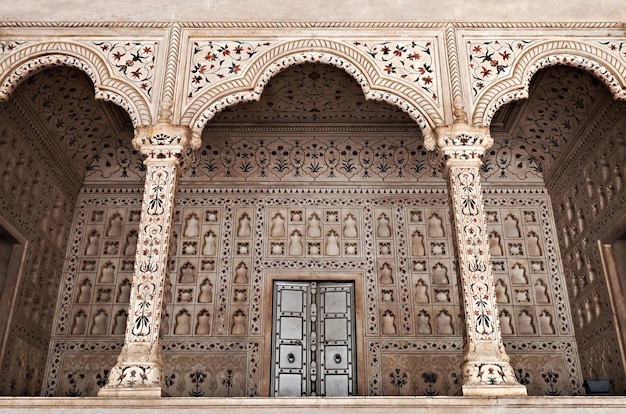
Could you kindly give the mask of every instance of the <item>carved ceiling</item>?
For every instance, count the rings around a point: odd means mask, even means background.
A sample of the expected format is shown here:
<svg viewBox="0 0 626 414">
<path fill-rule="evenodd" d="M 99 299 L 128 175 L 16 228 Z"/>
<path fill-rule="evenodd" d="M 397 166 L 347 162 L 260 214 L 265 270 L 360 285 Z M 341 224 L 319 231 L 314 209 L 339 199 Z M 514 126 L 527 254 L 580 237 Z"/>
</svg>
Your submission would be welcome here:
<svg viewBox="0 0 626 414">
<path fill-rule="evenodd" d="M 385 103 L 365 100 L 359 85 L 348 75 L 335 67 L 318 64 L 305 64 L 292 67 L 276 75 L 267 85 L 260 100 L 228 108 L 209 123 L 203 134 L 204 146 L 219 142 L 223 130 L 245 127 L 245 134 L 268 136 L 275 127 L 293 128 L 294 142 L 309 138 L 296 135 L 305 127 L 327 131 L 335 126 L 342 128 L 374 128 L 364 138 L 366 145 L 375 145 L 376 136 L 383 137 L 386 126 L 397 135 L 398 128 L 408 131 L 406 142 L 416 142 L 415 157 L 423 156 L 424 163 L 434 168 L 433 160 L 420 149 L 422 144 L 418 128 L 404 112 Z M 492 130 L 496 143 L 484 161 L 483 175 L 489 183 L 524 182 L 541 184 L 570 144 L 604 105 L 615 104 L 604 85 L 588 73 L 568 67 L 552 67 L 537 73 L 531 85 L 530 99 L 516 102 L 502 108 L 493 119 Z M 133 129 L 129 117 L 117 106 L 95 99 L 92 85 L 85 75 L 74 69 L 60 67 L 37 72 L 18 87 L 11 98 L 26 108 L 44 135 L 54 141 L 59 152 L 75 169 L 80 176 L 88 175 L 90 180 L 107 179 L 116 175 L 121 178 L 142 176 L 140 158 L 130 145 Z M 224 142 L 211 148 L 223 148 Z M 224 154 L 212 154 L 221 160 Z M 438 173 L 434 170 L 428 173 L 434 177 Z M 291 139 L 283 133 L 280 139 Z M 360 139 L 356 133 L 350 139 Z M 398 170 L 409 168 L 408 164 Z"/>
</svg>

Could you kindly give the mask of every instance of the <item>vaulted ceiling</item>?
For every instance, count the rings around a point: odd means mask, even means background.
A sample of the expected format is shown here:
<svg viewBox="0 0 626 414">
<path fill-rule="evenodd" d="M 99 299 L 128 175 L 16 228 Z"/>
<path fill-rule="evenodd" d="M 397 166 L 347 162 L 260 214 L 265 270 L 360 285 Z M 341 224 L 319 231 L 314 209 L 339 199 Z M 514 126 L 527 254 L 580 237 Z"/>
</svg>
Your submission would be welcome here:
<svg viewBox="0 0 626 414">
<path fill-rule="evenodd" d="M 568 146 L 586 126 L 600 108 L 608 103 L 624 105 L 613 101 L 604 85 L 588 73 L 568 67 L 552 67 L 537 73 L 531 85 L 530 99 L 513 103 L 502 108 L 493 119 L 492 132 L 497 141 L 486 158 L 483 173 L 488 180 L 495 182 L 526 180 L 542 182 L 545 174 L 552 169 Z M 417 135 L 419 130 L 407 115 L 397 108 L 384 103 L 365 100 L 359 85 L 346 73 L 334 67 L 318 64 L 305 64 L 290 68 L 276 75 L 266 87 L 260 101 L 242 104 L 223 110 L 205 129 L 204 140 L 211 140 L 211 130 L 230 126 L 331 125 L 365 126 L 370 125 L 414 128 Z M 53 141 L 62 158 L 72 165 L 79 176 L 83 176 L 93 162 L 109 152 L 109 159 L 121 142 L 128 149 L 133 130 L 129 117 L 117 106 L 95 99 L 91 81 L 82 73 L 71 68 L 60 67 L 37 72 L 20 85 L 10 98 L 27 110 L 45 138 Z M 126 153 L 130 158 L 139 156 Z"/>
</svg>

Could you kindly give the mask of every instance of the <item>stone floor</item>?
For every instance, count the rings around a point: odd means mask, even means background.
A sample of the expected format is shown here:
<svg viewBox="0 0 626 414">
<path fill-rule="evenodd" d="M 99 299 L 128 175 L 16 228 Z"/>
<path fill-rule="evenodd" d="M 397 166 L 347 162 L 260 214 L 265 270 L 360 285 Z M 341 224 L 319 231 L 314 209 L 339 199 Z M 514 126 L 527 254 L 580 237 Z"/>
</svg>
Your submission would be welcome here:
<svg viewBox="0 0 626 414">
<path fill-rule="evenodd" d="M 626 396 L 583 397 L 538 397 L 504 398 L 442 397 L 403 397 L 300 398 L 184 398 L 138 399 L 68 398 L 26 398 L 0 397 L 0 410 L 1 414 L 24 413 L 29 412 L 55 414 L 84 413 L 94 414 L 107 413 L 122 413 L 143 414 L 165 412 L 169 413 L 200 414 L 226 413 L 231 414 L 278 414 L 285 413 L 322 414 L 329 413 L 389 414 L 390 410 L 397 410 L 402 413 L 423 414 L 455 413 L 507 414 L 520 413 L 562 414 L 579 413 L 608 414 L 626 413 Z"/>
</svg>

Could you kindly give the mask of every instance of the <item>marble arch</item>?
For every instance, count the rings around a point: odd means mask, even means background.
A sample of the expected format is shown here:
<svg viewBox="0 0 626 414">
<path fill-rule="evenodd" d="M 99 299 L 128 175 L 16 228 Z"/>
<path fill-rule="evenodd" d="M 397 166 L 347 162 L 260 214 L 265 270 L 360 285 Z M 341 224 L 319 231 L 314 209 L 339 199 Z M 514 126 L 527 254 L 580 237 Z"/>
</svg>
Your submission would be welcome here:
<svg viewBox="0 0 626 414">
<path fill-rule="evenodd" d="M 95 98 L 111 102 L 123 108 L 128 114 L 135 128 L 144 125 L 150 125 L 152 121 L 149 106 L 135 88 L 123 81 L 113 78 L 107 64 L 93 51 L 81 44 L 66 42 L 56 42 L 52 43 L 40 43 L 26 47 L 7 57 L 0 62 L 0 100 L 7 100 L 10 94 L 22 81 L 35 72 L 47 68 L 57 66 L 67 66 L 76 68 L 86 73 L 94 86 Z"/>
<path fill-rule="evenodd" d="M 3 397 L 0 407 L 41 404 L 42 409 L 82 406 L 84 411 L 155 407 L 257 412 L 264 409 L 290 413 L 296 404 L 324 412 L 373 411 L 385 407 L 424 407 L 435 414 L 450 406 L 518 406 L 536 413 L 547 405 L 571 410 L 573 399 L 542 397 L 580 395 L 585 379 L 608 378 L 615 393 L 626 394 L 623 345 L 626 335 L 616 321 L 625 300 L 611 299 L 611 286 L 597 242 L 605 230 L 621 227 L 626 197 L 626 102 L 614 100 L 604 86 L 608 82 L 614 96 L 623 95 L 626 62 L 623 12 L 595 17 L 583 3 L 531 15 L 519 12 L 527 5 L 497 5 L 516 23 L 494 16 L 492 8 L 476 1 L 384 6 L 384 12 L 366 14 L 368 2 L 345 2 L 347 21 L 334 12 L 342 0 L 318 0 L 328 6 L 270 8 L 268 2 L 228 3 L 229 14 L 217 12 L 220 4 L 194 5 L 189 17 L 149 15 L 166 11 L 170 3 L 154 0 L 152 4 L 106 5 L 111 17 L 93 3 L 69 20 L 51 20 L 68 7 L 24 7 L 24 18 L 43 21 L 13 21 L 8 11 L 0 31 L 0 87 L 6 81 L 6 95 L 19 85 L 11 100 L 0 105 L 0 214 L 28 234 L 24 277 L 13 304 L 0 303 L 10 318 L 6 345 L 2 344 L 0 390 L 3 395 L 81 396 L 38 403 Z M 323 279 L 341 273 L 346 282 L 357 278 L 363 285 L 356 322 L 356 400 L 265 399 L 271 392 L 272 280 Z M 89 134 L 61 110 L 37 111 L 47 100 L 28 100 L 63 74 L 36 88 L 40 72 L 19 84 L 33 70 L 57 67 L 88 73 L 76 95 L 102 112 L 89 112 L 111 139 L 80 184 L 54 141 L 71 135 L 43 117 L 50 115 L 77 129 L 76 141 Z M 325 93 L 318 101 L 337 99 L 339 110 L 322 119 L 339 121 L 313 124 L 321 115 L 281 114 L 269 104 L 257 112 L 216 114 L 229 105 L 270 97 L 279 78 L 291 85 L 308 61 L 324 69 L 333 85 L 350 81 L 350 94 Z M 102 44 L 116 44 L 127 52 L 149 48 L 149 93 Z M 568 126 L 559 118 L 549 125 L 561 135 L 530 129 L 546 118 L 530 117 L 547 107 L 560 115 L 573 108 L 579 117 Z M 119 109 L 97 104 L 87 81 L 94 85 L 99 98 L 121 100 L 135 121 L 135 149 L 131 149 L 132 128 Z M 576 398 L 576 409 L 623 407 L 623 400 Z M 363 97 L 400 106 L 387 113 L 368 103 L 349 113 Z M 545 147 L 545 157 L 556 157 L 550 172 L 531 158 Z M 439 139 L 439 154 L 425 151 L 426 146 L 430 129 Z M 430 91 L 415 78 L 420 67 L 433 76 Z M 218 69 L 199 69 L 216 53 Z M 493 112 L 526 93 L 530 99 Z M 570 19 L 567 12 L 579 8 L 586 16 Z M 459 394 L 488 398 L 443 400 Z M 196 151 L 201 132 L 212 136 Z M 162 396 L 210 398 L 154 400 Z M 422 22 L 434 10 L 443 17 Z M 359 398 L 385 396 L 384 403 Z M 60 91 L 55 102 L 68 105 Z M 153 223 L 173 224 L 157 231 Z M 183 176 L 181 162 L 192 164 Z M 141 249 L 150 242 L 159 249 Z"/>
<path fill-rule="evenodd" d="M 189 125 L 194 136 L 199 136 L 205 125 L 224 108 L 242 102 L 259 100 L 265 86 L 274 75 L 288 67 L 305 63 L 320 63 L 334 66 L 343 70 L 356 80 L 361 87 L 366 99 L 383 101 L 398 107 L 408 114 L 420 127 L 425 140 L 433 139 L 433 129 L 445 123 L 439 111 L 419 88 L 413 88 L 382 76 L 376 67 L 365 54 L 343 43 L 327 40 L 308 39 L 284 43 L 267 51 L 245 70 L 243 77 L 214 86 L 196 99 L 186 108 L 181 120 L 181 125 Z"/>
<path fill-rule="evenodd" d="M 615 99 L 626 99 L 626 65 L 605 51 L 595 46 L 585 42 L 567 41 L 560 40 L 540 43 L 529 47 L 518 59 L 510 76 L 492 85 L 484 92 L 475 105 L 472 118 L 473 124 L 478 125 L 489 126 L 493 117 L 499 108 L 513 101 L 527 98 L 532 77 L 540 70 L 547 67 L 558 65 L 572 66 L 592 73 L 606 85 Z"/>
</svg>

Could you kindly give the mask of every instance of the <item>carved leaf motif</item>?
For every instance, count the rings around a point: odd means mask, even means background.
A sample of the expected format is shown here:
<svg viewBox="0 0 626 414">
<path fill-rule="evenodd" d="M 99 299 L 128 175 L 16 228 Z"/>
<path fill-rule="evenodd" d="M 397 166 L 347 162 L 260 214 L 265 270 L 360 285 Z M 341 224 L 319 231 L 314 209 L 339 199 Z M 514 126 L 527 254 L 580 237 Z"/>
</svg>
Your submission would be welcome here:
<svg viewBox="0 0 626 414">
<path fill-rule="evenodd" d="M 133 325 L 133 335 L 138 336 L 145 336 L 150 334 L 151 330 L 149 316 L 143 315 L 136 318 Z"/>
</svg>

